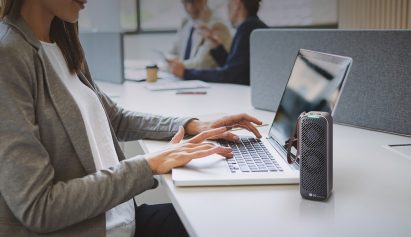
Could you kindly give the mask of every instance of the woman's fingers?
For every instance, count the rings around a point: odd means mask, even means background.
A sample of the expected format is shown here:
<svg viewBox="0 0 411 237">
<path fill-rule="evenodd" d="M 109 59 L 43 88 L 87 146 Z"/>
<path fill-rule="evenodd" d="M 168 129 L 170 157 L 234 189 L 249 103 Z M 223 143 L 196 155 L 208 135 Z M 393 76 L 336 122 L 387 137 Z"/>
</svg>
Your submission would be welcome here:
<svg viewBox="0 0 411 237">
<path fill-rule="evenodd" d="M 184 138 L 185 132 L 184 128 L 181 126 L 178 131 L 174 136 L 169 143 L 172 144 L 176 144 L 180 143 L 183 138 Z"/>
<path fill-rule="evenodd" d="M 262 125 L 263 123 L 263 122 L 256 118 L 247 114 L 240 114 L 241 121 L 245 121 L 255 123 L 253 124 Z"/>
<path fill-rule="evenodd" d="M 258 130 L 253 124 L 260 125 L 262 125 L 263 122 L 256 118 L 247 114 L 239 114 L 235 115 L 227 116 L 221 119 L 214 122 L 211 126 L 214 127 L 226 126 L 228 130 L 229 130 L 234 127 L 241 127 L 248 130 L 254 134 L 257 138 L 261 138 L 261 135 Z"/>
<path fill-rule="evenodd" d="M 213 129 L 202 132 L 189 140 L 188 142 L 193 143 L 200 143 L 207 139 L 209 139 L 215 136 L 218 136 L 222 134 L 227 131 L 227 128 L 223 127 L 221 127 L 219 128 Z"/>
<path fill-rule="evenodd" d="M 185 159 L 191 161 L 189 160 L 201 158 L 215 154 L 219 154 L 227 158 L 232 157 L 232 152 L 230 148 L 219 146 L 214 146 L 214 147 L 206 149 L 200 149 L 200 150 L 189 153 L 187 153 L 184 157 Z"/>
<path fill-rule="evenodd" d="M 242 128 L 247 130 L 254 134 L 257 138 L 261 138 L 262 136 L 256 127 L 249 122 L 240 122 L 242 123 L 235 124 L 231 126 L 227 126 L 228 130 L 230 130 L 234 128 Z M 229 141 L 231 141 L 230 139 Z"/>
<path fill-rule="evenodd" d="M 225 117 L 218 121 L 220 123 L 224 123 L 220 125 L 223 126 L 227 126 L 246 121 L 247 122 L 251 122 L 255 124 L 260 125 L 262 124 L 262 121 L 258 120 L 258 119 L 247 114 L 237 114 L 239 115 L 234 115 Z"/>
<path fill-rule="evenodd" d="M 202 143 L 200 144 L 192 144 L 192 146 L 185 146 L 182 150 L 183 152 L 192 153 L 196 151 L 208 149 L 215 147 L 217 145 L 215 145 L 211 143 Z"/>
<path fill-rule="evenodd" d="M 241 127 L 242 127 L 253 133 L 257 138 L 261 138 L 262 136 L 256 127 L 254 126 L 249 122 L 243 122 L 241 123 Z"/>
<path fill-rule="evenodd" d="M 233 155 L 231 148 L 227 147 L 218 146 L 210 143 L 206 143 L 200 144 L 188 143 L 190 144 L 177 144 L 172 145 L 167 149 L 161 152 L 156 153 L 148 155 L 146 158 L 152 171 L 157 174 L 168 173 L 171 169 L 185 165 L 193 159 L 202 158 L 214 154 L 218 154 L 228 158 L 232 157 Z"/>
<path fill-rule="evenodd" d="M 238 135 L 235 134 L 230 132 L 226 132 L 222 134 L 223 135 L 213 137 L 209 139 L 215 140 L 220 139 L 221 139 L 229 141 L 234 142 L 238 141 L 239 139 Z"/>
<path fill-rule="evenodd" d="M 210 155 L 217 154 L 218 154 L 227 158 L 231 158 L 233 156 L 232 149 L 229 147 L 224 147 L 209 143 L 204 143 L 206 144 L 200 144 L 195 147 L 191 148 L 184 149 L 184 150 L 180 152 L 180 156 L 179 156 L 184 165 L 185 164 L 192 160 L 192 159 L 203 158 Z"/>
<path fill-rule="evenodd" d="M 230 147 L 226 147 L 220 146 L 220 149 L 215 153 L 218 154 L 227 158 L 232 158 L 233 156 L 233 152 L 231 148 Z"/>
<path fill-rule="evenodd" d="M 233 133 L 229 132 L 227 132 L 223 138 L 224 139 L 228 141 L 235 142 L 239 140 L 239 136 Z"/>
</svg>

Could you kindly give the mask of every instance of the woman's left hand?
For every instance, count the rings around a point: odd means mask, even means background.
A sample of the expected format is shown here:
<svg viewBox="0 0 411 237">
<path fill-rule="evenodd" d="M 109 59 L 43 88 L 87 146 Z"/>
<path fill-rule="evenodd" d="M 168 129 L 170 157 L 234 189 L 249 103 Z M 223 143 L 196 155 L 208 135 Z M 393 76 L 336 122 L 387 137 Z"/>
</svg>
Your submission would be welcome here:
<svg viewBox="0 0 411 237">
<path fill-rule="evenodd" d="M 201 34 L 203 38 L 207 39 L 211 44 L 212 48 L 215 48 L 221 45 L 221 41 L 219 37 L 214 31 L 215 30 L 210 29 L 206 24 L 202 24 L 197 28 L 200 30 L 200 34 Z"/>
<path fill-rule="evenodd" d="M 193 120 L 186 125 L 187 134 L 192 135 L 196 135 L 200 133 L 214 128 L 225 127 L 229 130 L 237 127 L 245 129 L 251 132 L 258 138 L 262 137 L 255 125 L 262 125 L 262 121 L 258 120 L 258 119 L 247 114 L 239 114 L 235 115 L 226 116 L 220 119 L 210 122 L 204 122 L 197 120 Z M 222 139 L 230 141 L 235 141 L 239 139 L 239 137 L 233 133 L 228 131 L 219 136 L 213 137 L 211 139 Z"/>
<path fill-rule="evenodd" d="M 169 60 L 167 61 L 169 65 L 171 73 L 180 78 L 184 78 L 185 67 L 183 63 L 178 60 L 174 59 L 175 60 Z"/>
</svg>

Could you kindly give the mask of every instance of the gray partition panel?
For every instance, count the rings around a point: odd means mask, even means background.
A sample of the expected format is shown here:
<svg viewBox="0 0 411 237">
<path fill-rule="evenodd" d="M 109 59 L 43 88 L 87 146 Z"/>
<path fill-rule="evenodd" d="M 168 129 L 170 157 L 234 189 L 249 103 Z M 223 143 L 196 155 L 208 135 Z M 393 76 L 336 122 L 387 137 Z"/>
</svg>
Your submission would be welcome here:
<svg viewBox="0 0 411 237">
<path fill-rule="evenodd" d="M 353 65 L 336 111 L 334 118 L 336 122 L 378 130 L 411 135 L 411 30 L 405 30 L 281 30 L 270 29 L 254 31 L 251 37 L 251 73 L 252 103 L 254 107 L 265 110 L 276 111 L 292 68 L 297 52 L 301 48 L 352 57 Z"/>
<path fill-rule="evenodd" d="M 95 33 L 81 33 L 80 38 L 91 74 L 94 80 L 98 80 L 121 84 L 124 82 L 124 77 L 123 34 L 115 32 L 97 32 Z"/>
</svg>

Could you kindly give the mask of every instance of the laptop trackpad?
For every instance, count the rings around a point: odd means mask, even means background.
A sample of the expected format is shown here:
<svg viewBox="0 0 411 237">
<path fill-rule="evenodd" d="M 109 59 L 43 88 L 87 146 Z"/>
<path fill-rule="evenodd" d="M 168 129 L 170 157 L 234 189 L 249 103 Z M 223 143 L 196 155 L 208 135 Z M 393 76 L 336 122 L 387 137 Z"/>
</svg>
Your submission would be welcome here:
<svg viewBox="0 0 411 237">
<path fill-rule="evenodd" d="M 185 167 L 181 168 L 176 168 L 179 169 L 185 169 L 183 170 L 194 172 L 198 174 L 201 173 L 211 174 L 215 173 L 217 175 L 221 175 L 221 171 L 225 169 L 228 173 L 229 171 L 225 158 L 219 155 L 212 155 L 207 157 L 195 159 L 189 162 Z"/>
</svg>

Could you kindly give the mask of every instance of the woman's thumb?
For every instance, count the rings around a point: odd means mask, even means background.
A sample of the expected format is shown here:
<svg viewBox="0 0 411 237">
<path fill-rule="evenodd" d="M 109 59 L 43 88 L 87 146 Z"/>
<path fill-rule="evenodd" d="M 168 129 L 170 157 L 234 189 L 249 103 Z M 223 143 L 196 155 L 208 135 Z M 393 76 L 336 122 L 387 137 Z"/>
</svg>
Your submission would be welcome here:
<svg viewBox="0 0 411 237">
<path fill-rule="evenodd" d="M 185 132 L 184 128 L 181 125 L 178 131 L 171 140 L 170 143 L 171 144 L 176 144 L 180 143 L 183 138 L 184 138 Z"/>
</svg>

